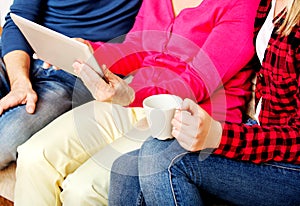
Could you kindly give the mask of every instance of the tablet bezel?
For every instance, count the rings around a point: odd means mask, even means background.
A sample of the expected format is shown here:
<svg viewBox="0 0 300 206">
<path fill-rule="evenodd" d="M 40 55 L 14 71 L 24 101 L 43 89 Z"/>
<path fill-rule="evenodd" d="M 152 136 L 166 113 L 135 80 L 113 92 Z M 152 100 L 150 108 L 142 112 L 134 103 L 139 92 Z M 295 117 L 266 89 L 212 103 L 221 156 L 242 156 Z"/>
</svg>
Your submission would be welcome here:
<svg viewBox="0 0 300 206">
<path fill-rule="evenodd" d="M 9 13 L 12 19 L 24 36 L 38 57 L 40 59 L 48 63 L 66 71 L 76 76 L 76 74 L 72 65 L 75 61 L 83 62 L 87 64 L 91 67 L 103 78 L 103 72 L 89 47 L 85 44 L 55 31 L 24 18 L 13 13 Z"/>
</svg>

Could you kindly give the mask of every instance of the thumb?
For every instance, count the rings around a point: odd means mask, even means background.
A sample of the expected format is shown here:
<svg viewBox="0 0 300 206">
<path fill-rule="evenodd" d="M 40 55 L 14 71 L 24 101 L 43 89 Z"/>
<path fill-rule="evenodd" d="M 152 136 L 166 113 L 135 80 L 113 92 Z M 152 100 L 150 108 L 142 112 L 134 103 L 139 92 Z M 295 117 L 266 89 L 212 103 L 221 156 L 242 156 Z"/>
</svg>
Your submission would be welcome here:
<svg viewBox="0 0 300 206">
<path fill-rule="evenodd" d="M 34 58 L 32 59 L 39 59 L 39 58 L 35 52 L 32 57 Z"/>
<path fill-rule="evenodd" d="M 112 82 L 118 82 L 119 80 L 115 74 L 109 70 L 105 64 L 103 64 L 102 67 L 101 66 L 104 75 L 103 78 L 107 83 Z"/>
<path fill-rule="evenodd" d="M 36 94 L 28 94 L 27 97 L 26 107 L 26 111 L 31 114 L 33 114 L 35 112 L 36 106 L 37 98 Z"/>
</svg>

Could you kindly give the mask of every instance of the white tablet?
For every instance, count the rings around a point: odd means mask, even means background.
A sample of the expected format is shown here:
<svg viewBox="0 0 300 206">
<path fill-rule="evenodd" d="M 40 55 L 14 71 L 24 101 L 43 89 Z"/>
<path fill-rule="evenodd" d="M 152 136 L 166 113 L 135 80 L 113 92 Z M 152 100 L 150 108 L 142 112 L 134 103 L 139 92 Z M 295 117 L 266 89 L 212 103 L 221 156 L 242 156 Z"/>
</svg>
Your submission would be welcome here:
<svg viewBox="0 0 300 206">
<path fill-rule="evenodd" d="M 57 32 L 45 27 L 26 19 L 15 14 L 11 13 L 10 15 L 15 24 L 16 24 L 25 37 L 28 42 L 31 46 L 34 51 L 40 59 L 68 72 L 75 75 L 72 65 L 75 61 L 82 61 L 86 63 L 90 66 L 101 76 L 103 76 L 102 71 L 92 53 L 87 45 L 83 43 Z"/>
</svg>

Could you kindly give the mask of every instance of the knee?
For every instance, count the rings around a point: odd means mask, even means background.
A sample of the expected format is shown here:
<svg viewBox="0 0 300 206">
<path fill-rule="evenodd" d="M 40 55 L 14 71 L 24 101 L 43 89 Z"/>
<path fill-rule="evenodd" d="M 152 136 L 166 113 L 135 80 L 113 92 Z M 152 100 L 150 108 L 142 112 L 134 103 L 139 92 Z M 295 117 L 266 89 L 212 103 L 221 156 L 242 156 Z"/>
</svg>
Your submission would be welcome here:
<svg viewBox="0 0 300 206">
<path fill-rule="evenodd" d="M 17 138 L 14 134 L 12 135 L 5 135 L 3 136 L 4 133 L 8 134 L 12 134 L 11 131 L 12 129 L 13 131 L 13 126 L 11 129 L 7 130 L 8 129 L 2 130 L 0 132 L 0 138 L 1 136 L 0 143 L 0 169 L 2 169 L 9 165 L 11 162 L 16 161 L 17 157 L 17 147 L 24 142 L 24 140 L 23 135 L 18 135 Z"/>
<path fill-rule="evenodd" d="M 110 182 L 109 193 L 109 205 L 130 205 L 134 204 L 138 200 L 140 193 L 139 179 L 138 172 L 138 150 L 131 152 L 124 155 L 115 160 L 112 167 Z"/>
<path fill-rule="evenodd" d="M 62 186 L 63 190 L 61 194 L 61 199 L 64 205 L 80 206 L 83 205 L 107 205 L 108 199 L 108 182 L 109 176 L 108 171 L 105 171 L 108 174 L 103 174 L 104 170 L 99 172 L 99 176 L 90 174 L 82 173 L 75 171 L 74 173 L 69 175 L 64 181 Z M 102 182 L 99 184 L 100 178 Z"/>
<path fill-rule="evenodd" d="M 42 155 L 42 153 L 41 148 L 33 146 L 31 143 L 27 142 L 23 143 L 25 144 L 20 145 L 17 149 L 17 165 L 20 166 L 25 166 L 29 168 L 31 168 L 38 164 Z"/>
<path fill-rule="evenodd" d="M 187 152 L 179 145 L 179 143 L 175 140 L 169 140 L 163 141 L 152 138 L 144 142 L 144 143 L 140 150 L 139 157 L 139 175 L 144 176 L 150 176 L 154 174 L 160 173 L 167 170 L 174 160 L 179 154 L 183 154 Z"/>
<path fill-rule="evenodd" d="M 64 205 L 83 205 L 83 204 L 91 193 L 93 192 L 93 186 L 90 182 L 86 181 L 86 178 L 76 178 L 76 174 L 70 174 L 64 181 L 62 187 L 63 185 L 63 190 L 61 194 L 61 198 L 63 202 Z"/>
<path fill-rule="evenodd" d="M 66 169 L 66 165 L 70 162 L 67 162 L 69 157 L 68 148 L 69 142 L 63 137 L 67 137 L 71 139 L 68 128 L 60 129 L 64 126 L 56 127 L 60 122 L 49 125 L 33 135 L 33 136 L 24 143 L 17 148 L 17 171 L 25 172 L 28 174 L 36 174 L 37 172 L 41 173 L 45 172 L 51 168 L 55 170 L 55 173 L 60 173 L 63 177 L 67 173 L 69 168 Z"/>
<path fill-rule="evenodd" d="M 146 141 L 142 144 L 140 155 L 143 156 L 150 156 L 159 154 L 167 150 L 170 145 L 174 142 L 174 140 L 170 140 L 162 141 L 151 137 Z"/>
<path fill-rule="evenodd" d="M 127 186 L 134 182 L 138 182 L 138 156 L 139 150 L 135 150 L 135 151 L 122 155 L 122 156 L 115 160 L 112 166 L 110 174 L 110 186 L 109 193 L 113 198 L 117 197 L 121 198 L 123 196 L 122 194 L 126 189 Z"/>
<path fill-rule="evenodd" d="M 111 171 L 111 174 L 117 177 L 122 176 L 138 176 L 138 160 L 139 150 L 137 150 L 124 154 L 115 160 L 113 163 Z"/>
</svg>

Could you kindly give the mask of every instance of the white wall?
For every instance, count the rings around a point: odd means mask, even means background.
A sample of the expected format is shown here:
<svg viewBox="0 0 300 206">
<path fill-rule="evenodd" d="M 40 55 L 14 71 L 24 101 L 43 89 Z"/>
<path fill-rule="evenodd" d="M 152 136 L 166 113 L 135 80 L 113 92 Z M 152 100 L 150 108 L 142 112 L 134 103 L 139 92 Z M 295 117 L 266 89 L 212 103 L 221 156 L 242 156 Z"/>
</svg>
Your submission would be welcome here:
<svg viewBox="0 0 300 206">
<path fill-rule="evenodd" d="M 5 22 L 4 22 L 5 20 L 4 19 L 6 15 L 9 10 L 10 5 L 12 4 L 13 0 L 0 0 L 0 8 L 1 22 L 1 26 L 3 26 Z"/>
</svg>

